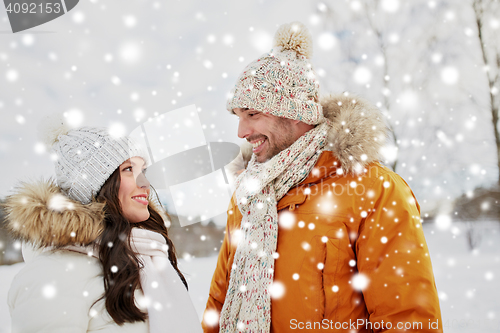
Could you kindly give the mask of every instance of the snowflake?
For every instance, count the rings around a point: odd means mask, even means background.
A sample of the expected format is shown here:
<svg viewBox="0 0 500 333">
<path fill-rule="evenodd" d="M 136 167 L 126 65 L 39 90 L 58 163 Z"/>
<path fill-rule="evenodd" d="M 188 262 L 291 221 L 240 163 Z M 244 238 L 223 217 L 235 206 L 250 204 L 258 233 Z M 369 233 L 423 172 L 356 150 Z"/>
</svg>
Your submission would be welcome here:
<svg viewBox="0 0 500 333">
<path fill-rule="evenodd" d="M 42 287 L 42 295 L 47 299 L 51 299 L 55 297 L 57 293 L 57 291 L 56 287 L 52 284 L 48 284 Z"/>
<path fill-rule="evenodd" d="M 367 276 L 361 273 L 357 273 L 359 274 L 355 274 L 352 280 L 352 284 L 354 289 L 359 291 L 363 291 L 368 286 L 369 282 L 369 280 Z"/>
<path fill-rule="evenodd" d="M 269 288 L 269 292 L 271 296 L 271 298 L 275 299 L 279 299 L 284 296 L 285 292 L 285 287 L 282 283 L 278 281 L 273 281 Z"/>
<path fill-rule="evenodd" d="M 203 316 L 203 321 L 209 326 L 214 326 L 218 324 L 219 322 L 219 312 L 218 312 L 215 310 L 206 310 Z"/>
</svg>

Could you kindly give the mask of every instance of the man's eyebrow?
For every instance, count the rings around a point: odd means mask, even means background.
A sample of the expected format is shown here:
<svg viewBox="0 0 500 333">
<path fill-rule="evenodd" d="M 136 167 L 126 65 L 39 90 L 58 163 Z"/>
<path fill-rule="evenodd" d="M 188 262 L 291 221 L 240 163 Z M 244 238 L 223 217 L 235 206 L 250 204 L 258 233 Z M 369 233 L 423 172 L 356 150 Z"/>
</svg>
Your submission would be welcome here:
<svg viewBox="0 0 500 333">
<path fill-rule="evenodd" d="M 245 112 L 251 110 L 248 108 L 241 108 L 241 111 L 239 112 Z M 234 109 L 233 108 L 232 113 L 238 117 L 239 117 L 237 113 L 233 110 L 236 110 Z"/>
</svg>

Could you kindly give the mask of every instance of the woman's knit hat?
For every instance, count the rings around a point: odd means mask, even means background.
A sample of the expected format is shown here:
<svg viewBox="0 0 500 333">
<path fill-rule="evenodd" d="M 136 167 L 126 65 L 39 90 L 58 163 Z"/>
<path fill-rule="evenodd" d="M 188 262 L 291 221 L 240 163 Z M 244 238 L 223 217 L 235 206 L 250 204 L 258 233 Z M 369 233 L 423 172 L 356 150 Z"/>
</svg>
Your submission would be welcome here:
<svg viewBox="0 0 500 333">
<path fill-rule="evenodd" d="M 234 108 L 248 108 L 277 116 L 301 121 L 311 125 L 317 124 L 323 121 L 323 115 L 322 108 L 319 102 L 319 84 L 310 62 L 312 54 L 312 38 L 306 27 L 301 22 L 294 22 L 280 26 L 276 33 L 273 49 L 248 65 L 240 76 L 227 102 L 227 108 L 231 113 Z"/>
<path fill-rule="evenodd" d="M 41 134 L 47 146 L 52 148 L 56 155 L 55 168 L 57 185 L 71 198 L 85 204 L 90 203 L 106 181 L 111 175 L 123 162 L 132 157 L 138 156 L 143 158 L 148 165 L 149 159 L 146 149 L 130 138 L 125 136 L 118 137 L 112 136 L 106 128 L 85 127 L 70 129 L 59 115 L 45 119 L 41 124 Z"/>
</svg>

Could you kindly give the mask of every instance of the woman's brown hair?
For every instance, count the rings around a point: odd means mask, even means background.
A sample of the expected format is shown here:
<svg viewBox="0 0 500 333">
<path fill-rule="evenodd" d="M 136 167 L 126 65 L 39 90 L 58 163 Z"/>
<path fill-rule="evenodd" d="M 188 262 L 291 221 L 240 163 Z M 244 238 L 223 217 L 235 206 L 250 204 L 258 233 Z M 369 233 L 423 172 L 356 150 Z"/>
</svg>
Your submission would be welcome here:
<svg viewBox="0 0 500 333">
<path fill-rule="evenodd" d="M 132 227 L 142 228 L 159 233 L 164 237 L 167 243 L 169 260 L 187 289 L 187 283 L 183 275 L 178 268 L 174 245 L 168 236 L 168 231 L 160 214 L 149 203 L 148 210 L 151 216 L 145 221 L 131 224 L 123 215 L 118 197 L 118 193 L 121 181 L 119 168 L 109 178 L 103 186 L 97 196 L 97 201 L 105 203 L 104 229 L 99 239 L 99 258 L 103 268 L 105 293 L 104 294 L 106 310 L 117 324 L 121 325 L 127 322 L 146 321 L 147 313 L 142 312 L 136 305 L 134 299 L 134 291 L 140 287 L 140 271 L 142 264 L 131 248 L 129 241 Z M 114 265 L 119 270 L 111 270 Z"/>
</svg>

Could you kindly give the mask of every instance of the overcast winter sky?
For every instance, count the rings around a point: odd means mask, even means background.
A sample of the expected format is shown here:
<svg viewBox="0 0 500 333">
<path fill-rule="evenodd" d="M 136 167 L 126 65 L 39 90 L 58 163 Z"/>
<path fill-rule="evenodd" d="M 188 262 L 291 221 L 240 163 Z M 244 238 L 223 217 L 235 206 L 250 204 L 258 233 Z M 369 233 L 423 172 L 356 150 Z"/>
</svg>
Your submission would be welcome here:
<svg viewBox="0 0 500 333">
<path fill-rule="evenodd" d="M 422 205 L 431 208 L 481 184 L 492 184 L 497 177 L 492 129 L 487 108 L 487 88 L 478 51 L 472 12 L 467 2 L 411 1 L 384 0 L 372 16 L 383 30 L 388 47 L 388 60 L 391 86 L 383 92 L 380 51 L 374 46 L 373 31 L 362 14 L 362 3 L 356 0 L 310 1 L 222 1 L 84 0 L 65 15 L 53 21 L 20 33 L 12 34 L 5 9 L 0 5 L 0 197 L 4 197 L 18 181 L 52 176 L 53 164 L 37 137 L 37 124 L 46 115 L 66 112 L 82 125 L 99 126 L 115 126 L 129 132 L 151 117 L 191 104 L 196 104 L 207 141 L 242 143 L 237 137 L 237 119 L 225 110 L 226 95 L 244 66 L 272 48 L 272 36 L 280 24 L 297 20 L 307 24 L 313 36 L 315 53 L 312 61 L 319 76 L 323 93 L 348 90 L 366 97 L 374 103 L 382 102 L 384 95 L 392 97 L 392 116 L 400 140 L 398 172 L 410 183 Z M 498 25 L 491 21 L 491 29 L 498 29 Z"/>
</svg>

